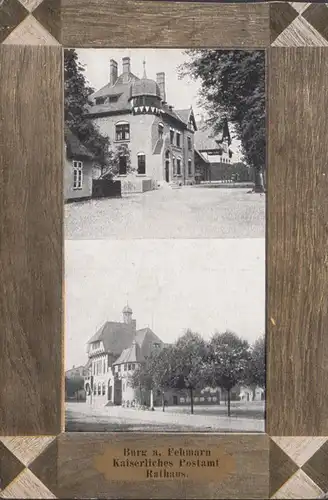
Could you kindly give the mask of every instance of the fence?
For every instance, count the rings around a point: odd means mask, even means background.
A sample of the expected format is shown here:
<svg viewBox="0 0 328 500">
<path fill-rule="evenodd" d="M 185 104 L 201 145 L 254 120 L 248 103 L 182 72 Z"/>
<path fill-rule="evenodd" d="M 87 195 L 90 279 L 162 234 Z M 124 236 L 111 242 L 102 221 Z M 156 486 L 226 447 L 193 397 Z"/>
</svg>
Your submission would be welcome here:
<svg viewBox="0 0 328 500">
<path fill-rule="evenodd" d="M 121 181 L 115 181 L 104 179 L 93 179 L 92 190 L 92 198 L 108 198 L 121 197 Z"/>
</svg>

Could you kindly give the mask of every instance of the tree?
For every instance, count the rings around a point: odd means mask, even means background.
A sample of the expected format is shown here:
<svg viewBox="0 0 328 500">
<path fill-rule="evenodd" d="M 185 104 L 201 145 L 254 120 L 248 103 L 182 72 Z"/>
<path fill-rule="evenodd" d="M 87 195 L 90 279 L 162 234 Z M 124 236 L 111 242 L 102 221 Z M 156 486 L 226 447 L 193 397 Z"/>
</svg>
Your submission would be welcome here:
<svg viewBox="0 0 328 500">
<path fill-rule="evenodd" d="M 77 53 L 75 49 L 66 49 L 64 56 L 64 109 L 65 125 L 79 140 L 94 156 L 96 162 L 101 167 L 106 166 L 110 142 L 108 137 L 101 134 L 98 128 L 91 119 L 86 118 L 91 102 L 89 98 L 94 91 L 88 84 L 84 74 L 84 68 L 78 59 Z"/>
<path fill-rule="evenodd" d="M 263 192 L 263 174 L 265 163 L 265 57 L 264 51 L 222 50 L 187 50 L 190 60 L 180 67 L 180 78 L 187 74 L 196 79 L 201 79 L 200 100 L 208 114 L 208 124 L 212 126 L 216 132 L 225 129 L 227 122 L 231 123 L 236 136 L 241 142 L 242 150 L 247 163 L 254 169 L 255 177 L 255 192 Z"/>
<path fill-rule="evenodd" d="M 161 390 L 162 396 L 162 410 L 165 411 L 165 391 L 172 387 L 173 387 L 174 376 L 175 372 L 172 364 L 175 359 L 173 346 L 168 346 L 156 351 L 152 352 L 150 356 L 145 361 L 131 376 L 130 381 L 131 387 L 136 388 L 150 390 Z"/>
<path fill-rule="evenodd" d="M 101 178 L 106 179 L 111 179 L 115 176 L 119 175 L 120 171 L 121 160 L 124 159 L 124 168 L 126 173 L 129 173 L 135 170 L 133 168 L 131 165 L 131 152 L 127 144 L 119 144 L 114 150 L 110 149 L 107 155 L 107 163 L 105 168 L 104 166 Z"/>
<path fill-rule="evenodd" d="M 265 355 L 265 337 L 263 336 L 258 338 L 252 347 L 251 352 L 251 356 L 249 366 L 249 371 L 248 378 L 249 384 L 260 388 L 265 389 L 266 383 L 266 378 Z"/>
<path fill-rule="evenodd" d="M 231 416 L 231 389 L 236 385 L 244 382 L 247 376 L 250 358 L 250 347 L 247 341 L 242 339 L 232 332 L 228 331 L 224 333 L 216 333 L 212 338 L 209 344 L 209 361 L 207 367 L 207 377 L 208 384 L 212 387 L 220 387 L 227 391 L 228 399 L 228 416 Z"/>
<path fill-rule="evenodd" d="M 80 376 L 76 376 L 74 377 L 65 377 L 65 382 L 66 396 L 69 398 L 77 397 L 78 393 L 78 391 L 84 389 L 84 378 Z"/>
<path fill-rule="evenodd" d="M 174 347 L 173 353 L 174 357 L 172 364 L 174 368 L 172 375 L 173 375 L 171 383 L 173 388 L 182 389 L 186 389 L 190 392 L 191 408 L 191 415 L 194 411 L 194 390 L 203 387 L 207 370 L 208 350 L 207 345 L 200 335 L 189 330 L 183 336 L 178 339 Z"/>
</svg>

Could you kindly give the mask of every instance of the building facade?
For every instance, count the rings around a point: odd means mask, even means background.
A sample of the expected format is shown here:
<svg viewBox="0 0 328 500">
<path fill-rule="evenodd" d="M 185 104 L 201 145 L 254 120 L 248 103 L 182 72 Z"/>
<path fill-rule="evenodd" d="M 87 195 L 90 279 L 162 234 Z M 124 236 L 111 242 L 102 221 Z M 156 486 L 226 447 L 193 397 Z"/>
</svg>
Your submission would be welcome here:
<svg viewBox="0 0 328 500">
<path fill-rule="evenodd" d="M 71 131 L 65 128 L 65 147 L 64 170 L 64 198 L 66 202 L 84 199 L 88 199 L 92 197 L 92 186 L 94 174 L 93 160 L 93 156 Z"/>
<path fill-rule="evenodd" d="M 131 378 L 136 369 L 156 350 L 163 348 L 166 344 L 149 328 L 137 329 L 132 310 L 127 304 L 122 311 L 123 321 L 119 322 L 107 321 L 87 343 L 88 361 L 86 366 L 70 370 L 82 370 L 84 374 L 84 386 L 87 402 L 92 405 L 97 406 L 116 405 L 129 407 L 138 405 L 160 407 L 164 402 L 166 406 L 183 405 L 190 405 L 190 394 L 188 390 L 168 390 L 164 392 L 155 389 L 152 391 L 142 388 L 141 389 L 132 387 Z M 216 405 L 226 400 L 225 391 L 220 388 L 205 387 L 193 391 L 195 405 Z M 262 398 L 260 388 L 235 387 L 231 392 L 231 400 L 248 401 Z"/>
<path fill-rule="evenodd" d="M 128 148 L 131 168 L 128 168 L 128 160 L 125 155 L 120 156 L 118 178 L 122 184 L 122 191 L 129 191 L 142 192 L 149 189 L 154 189 L 166 183 L 191 184 L 195 183 L 194 148 L 194 134 L 197 128 L 192 108 L 176 110 L 166 101 L 166 93 L 165 72 L 156 73 L 156 81 L 147 77 L 145 67 L 142 79 L 132 73 L 130 57 L 124 57 L 122 61 L 122 71 L 119 75 L 117 62 L 113 58 L 110 62 L 110 82 L 90 97 L 92 104 L 89 109 L 88 118 L 93 120 L 99 128 L 101 133 L 109 137 L 112 150 L 121 146 Z"/>
<path fill-rule="evenodd" d="M 123 316 L 123 322 L 106 322 L 88 342 L 89 372 L 84 383 L 88 402 L 97 405 L 113 404 L 118 405 L 132 404 L 137 401 L 148 406 L 150 399 L 150 393 L 140 395 L 138 389 L 132 388 L 129 382 L 130 377 L 137 368 L 153 350 L 162 347 L 163 343 L 150 328 L 136 329 L 136 321 L 132 316 L 132 311 L 129 306 L 125 306 L 122 312 Z M 140 401 L 141 396 L 146 400 Z"/>
</svg>

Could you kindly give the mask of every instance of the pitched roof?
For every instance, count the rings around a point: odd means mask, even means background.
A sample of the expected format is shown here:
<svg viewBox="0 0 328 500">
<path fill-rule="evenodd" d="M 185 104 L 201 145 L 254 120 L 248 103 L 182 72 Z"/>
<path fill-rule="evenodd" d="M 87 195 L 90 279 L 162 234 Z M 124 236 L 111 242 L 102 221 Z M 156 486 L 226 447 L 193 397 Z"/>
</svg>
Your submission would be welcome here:
<svg viewBox="0 0 328 500">
<path fill-rule="evenodd" d="M 149 356 L 150 356 L 151 352 L 153 349 L 154 343 L 159 343 L 157 344 L 163 345 L 162 341 L 151 329 L 147 327 L 148 328 L 141 329 L 136 332 L 136 340 L 140 347 L 141 351 L 142 359 L 144 359 Z"/>
<path fill-rule="evenodd" d="M 222 134 L 215 134 L 212 128 L 208 126 L 202 121 L 199 125 L 196 133 L 194 139 L 195 148 L 199 151 L 212 150 L 223 149 L 219 141 L 222 140 Z"/>
<path fill-rule="evenodd" d="M 193 111 L 192 107 L 188 108 L 190 109 L 175 110 L 175 112 L 185 124 L 188 124 L 191 118 L 191 120 L 192 120 L 196 131 L 198 127 L 197 126 Z"/>
<path fill-rule="evenodd" d="M 194 149 L 195 154 L 199 156 L 202 161 L 206 163 L 210 163 L 208 159 L 206 159 L 204 155 L 199 151 L 195 148 Z"/>
<path fill-rule="evenodd" d="M 89 106 L 88 110 L 89 114 L 94 114 L 112 112 L 121 112 L 130 108 L 129 102 L 131 82 L 132 83 L 139 80 L 139 78 L 131 72 L 127 74 L 121 74 L 113 85 L 109 83 L 91 95 L 90 100 L 94 102 L 94 106 Z M 111 102 L 107 101 L 102 104 L 95 104 L 97 98 L 101 98 L 101 97 L 105 98 L 110 97 L 117 97 L 117 101 Z"/>
<path fill-rule="evenodd" d="M 135 340 L 130 347 L 126 349 L 124 349 L 119 357 L 115 362 L 114 365 L 117 364 L 127 363 L 140 362 L 143 360 L 140 347 L 138 343 Z"/>
<path fill-rule="evenodd" d="M 137 331 L 135 337 L 132 342 L 128 347 L 124 349 L 114 364 L 118 364 L 132 362 L 141 362 L 147 357 L 149 357 L 154 347 L 154 343 L 159 344 L 162 346 L 164 345 L 160 338 L 149 328 L 141 329 Z"/>
<path fill-rule="evenodd" d="M 67 149 L 66 150 L 66 154 L 68 158 L 78 157 L 85 158 L 93 158 L 92 154 L 71 131 L 65 124 L 64 137 Z"/>
<path fill-rule="evenodd" d="M 106 352 L 110 352 L 119 355 L 122 351 L 130 346 L 134 338 L 135 332 L 133 324 L 129 324 L 118 322 L 109 322 L 107 321 L 96 333 L 88 342 L 88 344 L 98 341 L 102 341 Z"/>
</svg>

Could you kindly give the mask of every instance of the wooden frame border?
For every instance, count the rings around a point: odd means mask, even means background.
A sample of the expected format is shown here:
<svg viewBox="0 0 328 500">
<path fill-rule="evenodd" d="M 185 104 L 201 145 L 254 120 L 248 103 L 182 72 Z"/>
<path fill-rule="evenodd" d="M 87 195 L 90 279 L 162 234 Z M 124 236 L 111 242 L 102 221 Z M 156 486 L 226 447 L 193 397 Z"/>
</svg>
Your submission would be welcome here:
<svg viewBox="0 0 328 500">
<path fill-rule="evenodd" d="M 229 4 L 127 0 L 61 0 L 1 0 L 0 8 L 0 244 L 1 287 L 0 300 L 0 365 L 2 385 L 0 391 L 0 498 L 70 498 L 83 495 L 106 498 L 256 498 L 315 498 L 328 489 L 327 466 L 328 420 L 327 376 L 328 336 L 327 195 L 328 124 L 323 110 L 328 109 L 328 71 L 328 8 L 323 4 L 257 3 Z M 106 479 L 106 472 L 96 468 L 94 460 L 122 442 L 129 442 L 131 435 L 63 434 L 62 387 L 62 273 L 63 269 L 62 128 L 62 46 L 89 47 L 185 47 L 190 46 L 267 49 L 268 111 L 267 321 L 267 435 L 174 435 L 174 441 L 212 446 L 234 461 L 235 467 L 228 478 L 203 483 L 197 473 L 194 483 L 174 481 L 122 482 Z M 157 443 L 167 442 L 169 435 L 157 436 Z M 140 434 L 138 440 L 144 443 L 147 438 Z"/>
</svg>

